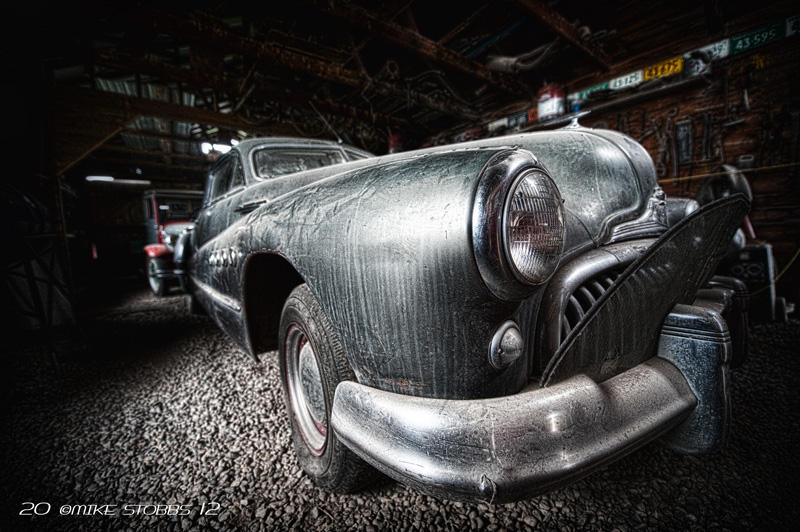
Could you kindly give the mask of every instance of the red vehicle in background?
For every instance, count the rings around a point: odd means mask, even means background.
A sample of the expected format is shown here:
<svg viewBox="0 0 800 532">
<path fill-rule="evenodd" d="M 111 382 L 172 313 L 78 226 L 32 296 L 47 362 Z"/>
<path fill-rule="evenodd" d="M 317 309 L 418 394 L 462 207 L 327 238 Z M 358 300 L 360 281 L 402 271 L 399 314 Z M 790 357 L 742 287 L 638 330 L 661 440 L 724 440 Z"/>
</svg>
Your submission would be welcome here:
<svg viewBox="0 0 800 532">
<path fill-rule="evenodd" d="M 155 295 L 162 296 L 167 294 L 173 281 L 181 278 L 181 274 L 174 261 L 174 247 L 182 231 L 194 227 L 194 219 L 202 204 L 203 198 L 203 191 L 173 190 L 146 190 L 143 195 L 147 244 L 144 248 L 147 257 L 146 270 L 150 287 Z"/>
</svg>

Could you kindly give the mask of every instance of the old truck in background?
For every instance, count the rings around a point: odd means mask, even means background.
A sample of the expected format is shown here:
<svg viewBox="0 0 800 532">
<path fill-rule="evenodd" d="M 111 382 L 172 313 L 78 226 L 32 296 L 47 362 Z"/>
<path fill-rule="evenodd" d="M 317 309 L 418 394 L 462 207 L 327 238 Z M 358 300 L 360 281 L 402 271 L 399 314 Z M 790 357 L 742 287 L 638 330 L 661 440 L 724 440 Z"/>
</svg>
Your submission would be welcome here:
<svg viewBox="0 0 800 532">
<path fill-rule="evenodd" d="M 183 274 L 181 270 L 176 271 L 174 259 L 174 247 L 181 232 L 193 225 L 193 221 L 199 211 L 202 202 L 203 191 L 154 189 L 145 191 L 143 195 L 143 202 L 145 217 L 146 240 L 147 244 L 144 248 L 146 256 L 146 272 L 151 290 L 156 296 L 164 296 L 169 292 L 170 284 L 174 284 L 182 278 Z"/>
</svg>

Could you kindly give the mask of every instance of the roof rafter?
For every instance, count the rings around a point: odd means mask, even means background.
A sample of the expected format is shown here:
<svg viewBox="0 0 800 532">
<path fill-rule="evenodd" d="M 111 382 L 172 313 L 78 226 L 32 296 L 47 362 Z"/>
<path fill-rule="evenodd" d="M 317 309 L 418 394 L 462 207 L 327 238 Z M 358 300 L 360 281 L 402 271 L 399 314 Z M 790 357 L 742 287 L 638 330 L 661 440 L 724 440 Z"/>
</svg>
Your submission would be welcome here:
<svg viewBox="0 0 800 532">
<path fill-rule="evenodd" d="M 290 131 L 285 124 L 255 124 L 233 115 L 161 101 L 145 99 L 108 92 L 72 87 L 53 91 L 48 98 L 50 109 L 49 131 L 54 143 L 48 148 L 50 169 L 54 176 L 63 173 L 90 154 L 127 127 L 139 116 L 151 116 L 185 122 L 214 125 L 254 133 L 286 134 Z"/>
<path fill-rule="evenodd" d="M 605 70 L 609 70 L 612 63 L 611 59 L 604 50 L 582 39 L 574 25 L 567 20 L 547 4 L 540 0 L 513 0 L 519 5 L 542 22 L 548 26 L 556 33 L 567 41 L 600 66 Z"/>
<path fill-rule="evenodd" d="M 241 90 L 240 82 L 205 73 L 193 68 L 183 68 L 151 56 L 144 57 L 108 50 L 97 50 L 94 55 L 95 64 L 123 72 L 145 74 L 167 81 L 181 82 L 194 89 L 204 89 L 208 88 L 227 93 L 230 96 L 240 96 Z M 311 110 L 310 103 L 318 109 L 336 116 L 349 117 L 370 123 L 374 121 L 393 126 L 409 128 L 413 126 L 406 120 L 378 113 L 374 114 L 353 106 L 316 99 L 304 91 L 294 89 L 283 91 L 256 81 L 252 95 L 265 99 L 278 100 L 298 109 Z"/>
<path fill-rule="evenodd" d="M 274 42 L 265 42 L 233 33 L 222 24 L 208 16 L 196 14 L 188 19 L 155 9 L 137 7 L 120 14 L 127 23 L 131 23 L 160 32 L 181 37 L 195 43 L 265 61 L 285 69 L 329 81 L 360 89 L 372 89 L 384 96 L 400 98 L 410 103 L 451 115 L 462 117 L 477 117 L 477 113 L 465 105 L 450 101 L 444 101 L 409 89 L 403 90 L 386 83 L 369 79 L 364 79 L 358 71 L 347 68 L 340 64 L 327 61 L 315 55 L 303 53 L 295 49 L 291 49 Z"/>
<path fill-rule="evenodd" d="M 380 39 L 385 40 L 441 65 L 455 69 L 472 77 L 489 83 L 517 96 L 522 93 L 529 92 L 525 86 L 517 80 L 507 75 L 491 71 L 482 64 L 467 58 L 411 29 L 390 21 L 380 19 L 365 9 L 352 3 L 340 3 L 333 7 L 327 3 L 317 0 L 313 4 L 317 10 L 330 16 L 344 21 L 350 25 L 363 29 Z"/>
<path fill-rule="evenodd" d="M 172 163 L 166 163 L 142 159 L 113 157 L 107 156 L 96 153 L 91 156 L 92 164 L 105 163 L 122 166 L 131 167 L 149 167 L 165 169 L 177 170 L 203 175 L 207 174 L 207 168 L 200 166 L 191 166 Z"/>
<path fill-rule="evenodd" d="M 203 155 L 197 154 L 192 154 L 176 152 L 169 152 L 148 150 L 144 150 L 122 146 L 113 145 L 109 144 L 105 144 L 99 148 L 99 150 L 120 153 L 131 154 L 141 156 L 169 157 L 173 158 L 197 161 L 203 163 L 211 163 L 210 159 Z"/>
<path fill-rule="evenodd" d="M 120 134 L 123 134 L 148 138 L 177 142 L 184 142 L 198 144 L 205 142 L 212 142 L 211 140 L 199 138 L 187 137 L 165 133 L 136 129 L 127 128 L 120 131 Z"/>
</svg>

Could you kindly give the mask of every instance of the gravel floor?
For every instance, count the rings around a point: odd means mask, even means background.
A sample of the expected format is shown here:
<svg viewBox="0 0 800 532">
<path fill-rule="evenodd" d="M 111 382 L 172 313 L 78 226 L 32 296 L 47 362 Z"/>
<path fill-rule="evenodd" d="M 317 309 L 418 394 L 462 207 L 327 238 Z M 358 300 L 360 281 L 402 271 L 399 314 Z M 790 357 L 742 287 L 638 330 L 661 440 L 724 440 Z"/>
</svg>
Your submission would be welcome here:
<svg viewBox="0 0 800 532">
<path fill-rule="evenodd" d="M 267 355 L 259 366 L 253 363 L 206 318 L 187 315 L 182 297 L 155 299 L 142 290 L 96 312 L 86 328 L 89 350 L 62 356 L 58 363 L 39 349 L 14 349 L 8 354 L 3 418 L 2 529 L 152 529 L 167 530 L 228 529 L 368 530 L 559 529 L 783 529 L 795 526 L 800 515 L 795 497 L 800 477 L 797 454 L 800 413 L 799 372 L 800 321 L 754 328 L 750 363 L 733 374 L 735 406 L 732 439 L 726 450 L 712 456 L 689 458 L 653 444 L 565 489 L 513 505 L 471 505 L 430 498 L 390 481 L 358 495 L 340 496 L 318 491 L 302 474 L 291 449 L 275 354 Z M 118 515 L 58 515 L 63 505 L 118 505 L 108 510 Z M 51 504 L 48 516 L 18 516 L 28 502 Z M 188 515 L 121 515 L 127 504 L 127 512 L 166 512 L 150 505 L 168 505 Z M 203 503 L 208 511 L 219 507 L 219 516 L 201 515 Z M 35 508 L 44 514 L 45 504 Z"/>
</svg>

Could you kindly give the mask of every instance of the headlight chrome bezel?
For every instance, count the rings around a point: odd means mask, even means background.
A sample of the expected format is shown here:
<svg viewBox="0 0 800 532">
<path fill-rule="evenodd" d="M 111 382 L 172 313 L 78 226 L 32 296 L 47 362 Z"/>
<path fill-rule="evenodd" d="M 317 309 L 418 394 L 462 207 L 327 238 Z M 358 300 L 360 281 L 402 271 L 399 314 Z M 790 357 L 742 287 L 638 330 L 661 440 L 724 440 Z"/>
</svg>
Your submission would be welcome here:
<svg viewBox="0 0 800 532">
<path fill-rule="evenodd" d="M 532 283 L 517 272 L 506 252 L 505 221 L 507 201 L 521 178 L 531 171 L 540 172 L 550 180 L 561 204 L 560 193 L 546 169 L 530 151 L 519 148 L 513 148 L 496 153 L 486 164 L 483 170 L 475 192 L 472 215 L 472 240 L 474 257 L 480 273 L 488 289 L 498 298 L 511 301 L 525 299 L 542 283 Z M 561 203 L 562 215 L 564 220 L 563 204 Z"/>
</svg>

